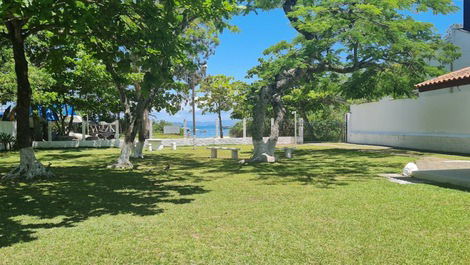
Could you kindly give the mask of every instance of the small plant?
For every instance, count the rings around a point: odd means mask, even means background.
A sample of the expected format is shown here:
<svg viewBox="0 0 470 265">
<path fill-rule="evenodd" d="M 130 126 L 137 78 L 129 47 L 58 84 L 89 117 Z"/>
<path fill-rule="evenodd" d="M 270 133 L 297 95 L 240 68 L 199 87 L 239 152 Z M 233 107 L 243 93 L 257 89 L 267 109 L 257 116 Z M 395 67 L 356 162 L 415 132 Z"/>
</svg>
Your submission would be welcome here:
<svg viewBox="0 0 470 265">
<path fill-rule="evenodd" d="M 16 141 L 16 138 L 12 135 L 5 133 L 0 133 L 0 143 L 3 144 L 5 151 L 11 150 L 13 145 Z"/>
</svg>

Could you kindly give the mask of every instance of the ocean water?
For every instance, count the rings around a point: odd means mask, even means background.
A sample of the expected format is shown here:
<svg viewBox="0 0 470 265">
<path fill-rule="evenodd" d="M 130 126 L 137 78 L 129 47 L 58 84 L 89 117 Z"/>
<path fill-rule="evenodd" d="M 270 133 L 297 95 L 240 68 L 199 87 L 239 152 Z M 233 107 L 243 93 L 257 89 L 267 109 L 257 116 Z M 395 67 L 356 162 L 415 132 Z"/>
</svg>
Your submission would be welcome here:
<svg viewBox="0 0 470 265">
<path fill-rule="evenodd" d="M 197 122 L 196 120 L 196 137 L 201 138 L 212 138 L 216 136 L 216 126 L 215 122 Z M 230 136 L 229 135 L 230 127 L 231 127 L 238 121 L 223 121 L 223 128 L 224 126 L 223 133 L 224 137 Z M 188 128 L 190 132 L 190 136 L 192 136 L 192 122 L 188 122 L 187 124 L 187 128 Z M 183 127 L 183 123 L 174 123 L 177 125 Z"/>
</svg>

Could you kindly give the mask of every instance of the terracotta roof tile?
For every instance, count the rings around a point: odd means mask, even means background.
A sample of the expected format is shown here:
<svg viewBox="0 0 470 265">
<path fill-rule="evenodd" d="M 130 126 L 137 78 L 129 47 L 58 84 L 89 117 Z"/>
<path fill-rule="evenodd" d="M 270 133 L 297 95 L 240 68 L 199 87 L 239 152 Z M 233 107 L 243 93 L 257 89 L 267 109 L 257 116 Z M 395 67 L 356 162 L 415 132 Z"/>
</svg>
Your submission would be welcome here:
<svg viewBox="0 0 470 265">
<path fill-rule="evenodd" d="M 418 84 L 415 87 L 419 89 L 420 92 L 433 90 L 451 87 L 470 84 L 470 66 L 457 71 L 452 72 Z"/>
</svg>

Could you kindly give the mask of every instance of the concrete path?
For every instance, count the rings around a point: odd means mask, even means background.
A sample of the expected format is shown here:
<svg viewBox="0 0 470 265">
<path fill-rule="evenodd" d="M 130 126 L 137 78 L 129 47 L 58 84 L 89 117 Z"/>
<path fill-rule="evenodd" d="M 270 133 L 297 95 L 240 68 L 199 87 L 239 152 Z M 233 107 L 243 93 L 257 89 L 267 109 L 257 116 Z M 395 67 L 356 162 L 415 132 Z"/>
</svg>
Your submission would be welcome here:
<svg viewBox="0 0 470 265">
<path fill-rule="evenodd" d="M 379 176 L 384 177 L 391 182 L 404 185 L 414 184 L 423 183 L 429 183 L 425 180 L 419 179 L 411 177 L 405 177 L 400 174 L 397 174 L 391 173 L 389 174 L 379 174 Z"/>
<path fill-rule="evenodd" d="M 306 145 L 330 147 L 334 148 L 345 149 L 355 149 L 374 150 L 385 150 L 391 149 L 393 148 L 384 146 L 366 145 L 362 145 L 346 143 L 326 142 L 322 142 L 318 143 L 306 143 L 302 145 Z"/>
<path fill-rule="evenodd" d="M 417 161 L 418 171 L 413 172 L 413 177 L 432 181 L 436 182 L 449 184 L 461 186 L 465 187 L 470 188 L 470 160 L 451 160 L 442 158 L 430 157 L 426 157 Z"/>
</svg>

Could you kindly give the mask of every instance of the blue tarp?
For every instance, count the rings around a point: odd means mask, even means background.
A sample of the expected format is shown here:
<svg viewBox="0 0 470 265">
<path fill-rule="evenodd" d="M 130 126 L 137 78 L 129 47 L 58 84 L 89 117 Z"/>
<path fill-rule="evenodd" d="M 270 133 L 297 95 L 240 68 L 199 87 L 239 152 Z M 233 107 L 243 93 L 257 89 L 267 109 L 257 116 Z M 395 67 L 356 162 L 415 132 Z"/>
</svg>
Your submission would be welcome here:
<svg viewBox="0 0 470 265">
<path fill-rule="evenodd" d="M 64 116 L 66 115 L 70 116 L 73 112 L 73 115 L 77 115 L 78 114 L 74 111 L 72 106 L 64 105 L 62 107 L 62 113 Z M 57 121 L 58 119 L 58 118 L 53 112 L 53 111 L 48 108 L 46 108 L 46 115 L 47 121 Z M 38 109 L 39 112 L 43 111 L 42 110 L 42 106 L 39 106 Z"/>
<path fill-rule="evenodd" d="M 73 107 L 68 105 L 63 105 L 62 108 L 62 114 L 65 115 L 72 115 L 72 112 L 74 116 L 78 114 L 74 111 L 73 111 Z M 53 112 L 53 111 L 48 108 L 46 108 L 46 117 L 47 121 L 57 121 L 58 119 L 58 118 Z M 41 106 L 39 106 L 37 110 L 41 113 L 43 107 Z M 3 117 L 4 112 L 0 112 L 0 117 Z"/>
</svg>

